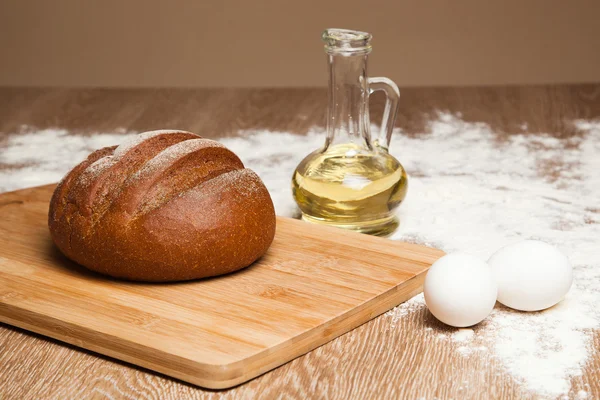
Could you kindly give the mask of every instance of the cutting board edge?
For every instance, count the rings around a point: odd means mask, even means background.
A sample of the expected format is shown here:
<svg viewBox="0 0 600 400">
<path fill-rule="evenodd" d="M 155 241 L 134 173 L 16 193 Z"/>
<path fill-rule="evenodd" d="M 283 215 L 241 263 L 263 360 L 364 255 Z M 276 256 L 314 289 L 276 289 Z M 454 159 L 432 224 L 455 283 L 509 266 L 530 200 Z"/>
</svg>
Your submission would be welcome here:
<svg viewBox="0 0 600 400">
<path fill-rule="evenodd" d="M 413 277 L 366 301 L 362 304 L 346 313 L 339 315 L 327 323 L 289 339 L 272 348 L 266 349 L 246 359 L 226 364 L 209 364 L 164 353 L 158 358 L 165 363 L 149 361 L 146 356 L 136 357 L 135 353 L 141 351 L 132 347 L 146 347 L 133 342 L 124 343 L 122 339 L 116 338 L 111 347 L 106 335 L 97 335 L 98 341 L 80 339 L 84 337 L 96 336 L 97 332 L 81 326 L 23 308 L 5 303 L 0 303 L 0 322 L 13 326 L 124 362 L 169 376 L 192 384 L 211 389 L 226 389 L 244 383 L 305 354 L 356 328 L 420 293 L 426 273 L 426 269 Z M 117 341 L 121 343 L 122 350 L 113 350 Z M 408 291 L 401 290 L 413 286 L 416 282 L 418 286 Z M 173 364 L 185 365 L 185 368 L 174 368 Z M 288 352 L 288 357 L 281 357 L 281 352 Z M 154 348 L 146 348 L 156 354 L 158 350 Z M 57 328 L 53 330 L 44 327 L 50 325 Z M 29 318 L 14 318 L 27 314 Z M 18 312 L 11 312 L 11 308 L 21 310 Z M 183 372 L 183 370 L 194 372 L 192 374 Z"/>
<path fill-rule="evenodd" d="M 81 339 L 81 337 L 92 336 L 98 334 L 94 330 L 68 322 L 62 321 L 52 317 L 23 308 L 0 302 L 0 322 L 71 345 L 75 347 L 109 357 L 113 360 L 123 362 L 168 376 L 203 387 L 211 388 L 211 378 L 201 378 L 183 373 L 181 369 L 174 369 L 159 362 L 148 361 L 147 356 L 137 357 L 133 354 L 139 350 L 131 349 L 131 345 L 149 351 L 160 359 L 169 359 L 169 364 L 179 363 L 184 364 L 187 371 L 192 370 L 195 374 L 204 375 L 211 375 L 215 369 L 220 369 L 221 365 L 203 363 L 166 353 L 152 347 L 143 346 L 131 341 L 127 341 L 117 338 L 113 343 L 119 342 L 131 351 L 126 352 L 115 350 L 106 345 L 111 341 L 105 339 L 110 336 L 103 334 L 97 337 L 102 340 L 96 342 L 89 340 Z M 28 315 L 27 320 L 12 317 L 4 311 L 8 309 L 21 310 L 10 314 L 14 315 Z M 48 329 L 43 326 L 47 324 L 50 320 L 57 329 Z M 37 322 L 42 320 L 47 320 L 43 323 Z M 70 332 L 70 335 L 60 332 Z"/>
<path fill-rule="evenodd" d="M 211 386 L 210 389 L 226 389 L 248 381 L 289 362 L 357 328 L 398 305 L 421 293 L 428 268 L 411 278 L 368 300 L 346 313 L 340 315 L 315 329 L 300 335 L 268 350 L 273 354 L 283 352 L 286 346 L 295 345 L 294 340 L 305 341 L 311 345 L 296 351 L 282 361 L 282 358 L 275 359 L 271 364 L 266 364 L 258 368 L 259 372 L 240 376 L 230 381 L 216 382 L 219 386 Z M 231 363 L 228 367 L 241 363 L 247 363 L 251 360 L 256 361 L 263 361 L 265 357 L 255 360 L 255 357 L 260 357 L 264 351 L 244 360 Z M 310 341 L 321 327 L 327 333 L 321 339 Z M 338 329 L 332 329 L 328 327 L 345 322 L 346 325 Z M 417 287 L 403 292 L 402 289 L 412 286 L 416 283 Z M 385 300 L 380 299 L 387 296 Z"/>
</svg>

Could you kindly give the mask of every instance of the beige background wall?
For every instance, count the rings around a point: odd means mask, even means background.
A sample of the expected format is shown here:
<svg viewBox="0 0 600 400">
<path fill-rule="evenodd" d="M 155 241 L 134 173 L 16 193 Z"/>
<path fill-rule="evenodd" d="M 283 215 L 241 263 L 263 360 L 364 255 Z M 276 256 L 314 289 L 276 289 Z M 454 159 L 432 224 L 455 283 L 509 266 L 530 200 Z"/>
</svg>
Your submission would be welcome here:
<svg viewBox="0 0 600 400">
<path fill-rule="evenodd" d="M 268 1 L 264 0 L 185 1 L 151 0 L 0 0 L 0 85 L 120 86 L 318 86 L 326 83 L 325 68 L 320 33 L 325 27 L 341 27 L 370 31 L 374 36 L 370 75 L 387 75 L 402 85 L 453 85 L 600 81 L 600 0 L 447 1 L 443 0 L 411 1 L 323 0 Z"/>
</svg>

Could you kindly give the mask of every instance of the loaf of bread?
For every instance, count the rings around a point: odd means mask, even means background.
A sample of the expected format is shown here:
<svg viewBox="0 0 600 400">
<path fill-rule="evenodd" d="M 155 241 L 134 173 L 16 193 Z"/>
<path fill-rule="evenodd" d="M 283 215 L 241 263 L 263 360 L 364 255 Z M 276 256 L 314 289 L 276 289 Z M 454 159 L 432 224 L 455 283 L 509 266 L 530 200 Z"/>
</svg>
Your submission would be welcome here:
<svg viewBox="0 0 600 400">
<path fill-rule="evenodd" d="M 220 143 L 183 131 L 153 131 L 140 134 L 118 146 L 104 148 L 94 152 L 67 174 L 56 188 L 51 200 L 49 212 L 49 228 L 53 241 L 63 254 L 75 262 L 100 273 L 129 280 L 163 282 L 195 279 L 228 273 L 248 266 L 264 254 L 272 242 L 275 232 L 275 212 L 270 195 L 261 180 L 253 171 L 246 169 L 238 157 Z"/>
</svg>

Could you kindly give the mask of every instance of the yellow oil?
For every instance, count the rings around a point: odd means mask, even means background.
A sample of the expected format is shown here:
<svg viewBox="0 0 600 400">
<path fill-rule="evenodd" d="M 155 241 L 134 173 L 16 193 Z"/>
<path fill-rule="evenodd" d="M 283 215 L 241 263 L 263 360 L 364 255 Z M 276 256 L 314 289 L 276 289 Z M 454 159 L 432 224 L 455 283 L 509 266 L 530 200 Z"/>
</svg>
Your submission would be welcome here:
<svg viewBox="0 0 600 400">
<path fill-rule="evenodd" d="M 318 150 L 308 155 L 298 166 L 293 176 L 292 183 L 293 195 L 302 213 L 302 218 L 306 221 L 331 225 L 364 233 L 382 236 L 388 235 L 398 227 L 398 221 L 393 212 L 405 198 L 407 190 L 407 176 L 401 164 L 385 150 L 377 148 L 369 150 L 352 143 L 329 146 L 325 152 Z"/>
</svg>

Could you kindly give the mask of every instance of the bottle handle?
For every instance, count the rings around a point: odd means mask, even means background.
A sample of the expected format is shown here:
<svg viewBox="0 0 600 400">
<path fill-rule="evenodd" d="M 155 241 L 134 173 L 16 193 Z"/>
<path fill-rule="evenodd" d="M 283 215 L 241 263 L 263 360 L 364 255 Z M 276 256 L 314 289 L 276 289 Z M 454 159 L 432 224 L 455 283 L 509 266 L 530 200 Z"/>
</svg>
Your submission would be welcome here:
<svg viewBox="0 0 600 400">
<path fill-rule="evenodd" d="M 398 86 L 393 81 L 388 78 L 382 77 L 370 77 L 367 79 L 369 91 L 369 95 L 376 91 L 384 91 L 386 95 L 386 101 L 379 135 L 373 140 L 374 144 L 387 150 L 390 144 L 391 138 L 398 109 L 398 104 L 400 96 L 400 92 Z"/>
</svg>

